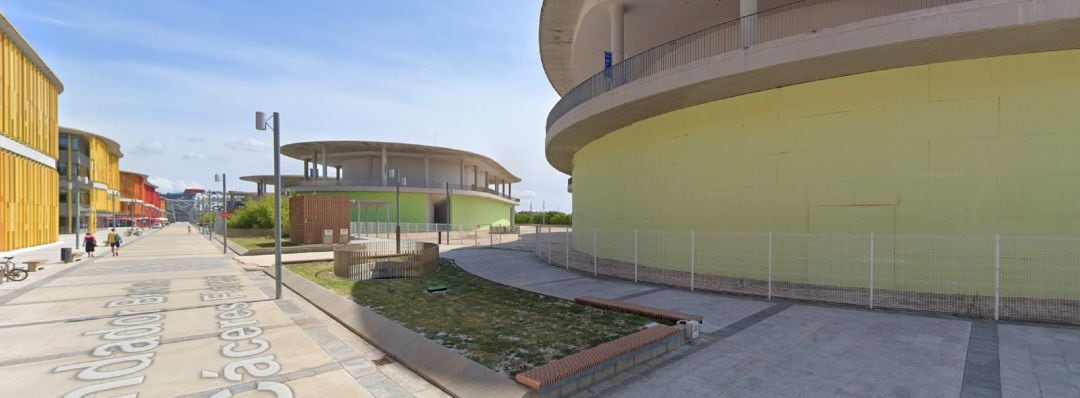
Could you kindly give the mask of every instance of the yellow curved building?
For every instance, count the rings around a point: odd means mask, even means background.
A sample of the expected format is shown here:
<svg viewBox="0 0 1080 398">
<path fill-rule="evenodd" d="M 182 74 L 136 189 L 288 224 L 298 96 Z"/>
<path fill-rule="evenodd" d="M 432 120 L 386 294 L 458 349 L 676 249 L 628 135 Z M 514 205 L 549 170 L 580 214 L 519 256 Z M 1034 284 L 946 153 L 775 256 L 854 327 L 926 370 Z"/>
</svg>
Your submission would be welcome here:
<svg viewBox="0 0 1080 398">
<path fill-rule="evenodd" d="M 60 176 L 59 211 L 59 219 L 60 233 L 66 234 L 75 233 L 76 225 L 80 231 L 104 229 L 108 227 L 116 214 L 120 211 L 120 194 L 121 180 L 119 166 L 119 160 L 123 155 L 117 142 L 98 134 L 66 127 L 60 127 L 58 171 Z"/>
<path fill-rule="evenodd" d="M 32 48 L 4 16 L 0 14 L 0 103 L 0 251 L 8 251 L 56 242 L 58 238 L 58 176 L 56 165 L 58 157 L 58 97 L 63 89 L 62 84 Z"/>
<path fill-rule="evenodd" d="M 546 151 L 550 164 L 573 177 L 574 226 L 580 228 L 740 232 L 829 233 L 1080 235 L 1080 156 L 1080 120 L 1074 108 L 1080 99 L 1080 6 L 1072 0 L 815 0 L 795 1 L 745 0 L 732 2 L 637 0 L 580 1 L 546 0 L 541 13 L 540 46 L 544 68 L 561 98 L 548 117 Z"/>
</svg>

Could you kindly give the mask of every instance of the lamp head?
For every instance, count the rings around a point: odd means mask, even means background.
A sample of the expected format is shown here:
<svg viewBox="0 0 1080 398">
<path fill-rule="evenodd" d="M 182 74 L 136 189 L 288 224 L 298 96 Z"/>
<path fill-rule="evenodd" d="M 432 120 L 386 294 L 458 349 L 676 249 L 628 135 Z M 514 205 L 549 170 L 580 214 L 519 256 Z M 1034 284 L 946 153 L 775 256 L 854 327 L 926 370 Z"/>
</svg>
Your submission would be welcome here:
<svg viewBox="0 0 1080 398">
<path fill-rule="evenodd" d="M 215 174 L 214 177 L 214 181 L 216 182 L 220 182 L 221 180 L 221 175 L 219 174 Z"/>
<path fill-rule="evenodd" d="M 256 129 L 262 131 L 266 130 L 266 116 L 265 112 L 257 111 L 255 117 L 256 115 Z"/>
</svg>

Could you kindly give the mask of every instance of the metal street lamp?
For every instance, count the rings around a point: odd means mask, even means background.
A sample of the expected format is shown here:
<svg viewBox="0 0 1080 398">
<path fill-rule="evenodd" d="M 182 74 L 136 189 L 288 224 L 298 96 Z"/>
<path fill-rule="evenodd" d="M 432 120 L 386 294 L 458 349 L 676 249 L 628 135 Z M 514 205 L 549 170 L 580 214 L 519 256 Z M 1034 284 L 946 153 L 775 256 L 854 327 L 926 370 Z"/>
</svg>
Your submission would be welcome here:
<svg viewBox="0 0 1080 398">
<path fill-rule="evenodd" d="M 282 299 L 282 282 L 281 223 L 281 192 L 282 190 L 280 168 L 280 117 L 278 112 L 273 112 L 272 119 L 275 187 L 274 197 L 275 207 L 274 205 L 275 219 L 274 225 L 275 231 L 275 275 L 276 279 L 275 294 L 276 299 Z M 256 112 L 256 129 L 262 131 L 267 130 L 267 118 L 265 112 Z"/>
<path fill-rule="evenodd" d="M 223 241 L 223 254 L 227 254 L 227 238 L 228 228 L 227 224 L 228 208 L 228 197 L 226 187 L 226 174 L 224 173 L 219 175 L 215 174 L 215 182 L 219 181 L 222 183 L 223 197 L 223 206 L 222 219 L 224 231 L 222 235 Z"/>
<path fill-rule="evenodd" d="M 389 169 L 389 177 L 395 180 L 395 203 L 396 209 L 395 231 L 396 254 L 400 254 L 401 237 L 400 230 L 400 188 L 405 181 L 405 177 L 401 175 L 397 169 Z"/>
</svg>

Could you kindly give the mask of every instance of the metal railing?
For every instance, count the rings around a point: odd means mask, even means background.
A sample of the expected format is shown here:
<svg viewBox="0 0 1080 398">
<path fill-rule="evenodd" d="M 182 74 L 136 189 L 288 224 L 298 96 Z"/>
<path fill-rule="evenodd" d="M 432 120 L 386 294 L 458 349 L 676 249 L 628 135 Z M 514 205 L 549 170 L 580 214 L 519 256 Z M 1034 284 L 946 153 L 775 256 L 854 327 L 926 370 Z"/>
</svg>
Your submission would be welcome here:
<svg viewBox="0 0 1080 398">
<path fill-rule="evenodd" d="M 394 185 L 369 184 L 361 185 L 353 185 L 343 184 L 343 181 L 333 178 L 313 178 L 303 180 L 295 186 L 300 187 L 344 186 L 394 188 Z M 521 200 L 511 196 L 483 186 L 478 186 L 454 184 L 448 184 L 452 190 L 462 190 L 487 193 L 496 196 L 517 202 Z M 402 188 L 414 188 L 445 189 L 447 184 L 421 184 L 413 184 L 403 185 Z"/>
<path fill-rule="evenodd" d="M 402 241 L 399 248 L 395 242 L 370 242 L 340 246 L 334 249 L 334 273 L 337 277 L 354 280 L 387 279 L 417 277 L 426 275 L 436 270 L 438 266 L 439 246 L 431 243 L 411 241 Z"/>
<path fill-rule="evenodd" d="M 672 40 L 630 57 L 590 77 L 566 93 L 556 104 L 548 115 L 547 124 L 548 129 L 566 113 L 591 99 L 622 86 L 665 71 L 761 43 L 801 34 L 812 33 L 821 29 L 884 16 L 964 2 L 972 0 L 800 0 L 716 25 Z"/>
<path fill-rule="evenodd" d="M 559 267 L 630 280 L 700 290 L 800 300 L 988 318 L 1080 324 L 1080 237 L 894 235 L 890 234 L 720 233 L 693 231 L 669 231 L 576 229 L 542 226 L 527 240 L 539 259 Z"/>
</svg>

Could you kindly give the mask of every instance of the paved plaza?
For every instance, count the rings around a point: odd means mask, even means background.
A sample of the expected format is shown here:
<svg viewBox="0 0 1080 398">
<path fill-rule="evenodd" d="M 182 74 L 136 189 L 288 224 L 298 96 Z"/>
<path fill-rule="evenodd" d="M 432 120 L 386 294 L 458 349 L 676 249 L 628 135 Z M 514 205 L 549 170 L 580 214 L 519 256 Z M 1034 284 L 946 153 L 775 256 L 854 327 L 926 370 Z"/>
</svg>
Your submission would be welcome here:
<svg viewBox="0 0 1080 398">
<path fill-rule="evenodd" d="M 560 269 L 540 261 L 530 252 L 483 249 L 459 249 L 443 253 L 465 269 L 496 282 L 568 299 L 586 294 L 704 315 L 701 339 L 668 355 L 665 361 L 655 362 L 594 386 L 583 396 L 646 397 L 992 397 L 1080 397 L 1080 328 L 1020 324 L 775 301 L 686 291 L 611 279 L 594 279 L 591 275 Z"/>
<path fill-rule="evenodd" d="M 377 396 L 382 397 L 447 396 L 397 362 L 378 366 L 371 361 L 384 357 L 382 353 L 286 290 L 285 300 L 273 300 L 273 281 L 260 271 L 247 272 L 222 254 L 219 248 L 197 234 L 188 235 L 184 223 L 157 231 L 125 245 L 119 257 L 104 256 L 67 265 L 54 263 L 46 267 L 50 274 L 35 276 L 23 282 L 9 283 L 0 292 L 0 339 L 8 342 L 0 353 L 0 384 L 8 397 L 121 396 L 174 397 L 274 396 L 321 397 L 328 396 Z"/>
</svg>

